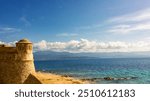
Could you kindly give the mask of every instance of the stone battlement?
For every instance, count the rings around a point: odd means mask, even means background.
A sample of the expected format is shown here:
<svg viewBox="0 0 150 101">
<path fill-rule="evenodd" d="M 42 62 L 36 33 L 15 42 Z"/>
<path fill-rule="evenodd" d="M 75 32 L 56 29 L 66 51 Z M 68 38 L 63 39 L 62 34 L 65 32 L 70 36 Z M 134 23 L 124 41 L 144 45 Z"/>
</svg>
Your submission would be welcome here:
<svg viewBox="0 0 150 101">
<path fill-rule="evenodd" d="M 30 41 L 26 39 L 23 39 L 21 40 L 16 43 L 16 47 L 9 46 L 5 45 L 4 44 L 0 45 L 0 83 L 24 83 L 24 82 L 30 74 L 34 74 L 35 72 L 34 64 L 33 61 L 34 61 L 33 58 L 32 47 L 32 43 Z"/>
</svg>

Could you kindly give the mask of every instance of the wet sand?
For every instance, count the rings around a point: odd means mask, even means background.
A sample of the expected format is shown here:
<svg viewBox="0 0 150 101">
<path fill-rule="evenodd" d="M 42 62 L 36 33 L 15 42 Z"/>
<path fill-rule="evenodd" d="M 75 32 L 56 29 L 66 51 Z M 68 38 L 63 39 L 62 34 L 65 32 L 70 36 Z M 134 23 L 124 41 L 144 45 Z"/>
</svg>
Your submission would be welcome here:
<svg viewBox="0 0 150 101">
<path fill-rule="evenodd" d="M 37 71 L 36 76 L 43 84 L 86 84 L 90 82 L 84 80 L 83 82 L 83 80 L 79 80 L 74 78 L 61 75 L 54 74 L 50 73 L 38 72 Z"/>
</svg>

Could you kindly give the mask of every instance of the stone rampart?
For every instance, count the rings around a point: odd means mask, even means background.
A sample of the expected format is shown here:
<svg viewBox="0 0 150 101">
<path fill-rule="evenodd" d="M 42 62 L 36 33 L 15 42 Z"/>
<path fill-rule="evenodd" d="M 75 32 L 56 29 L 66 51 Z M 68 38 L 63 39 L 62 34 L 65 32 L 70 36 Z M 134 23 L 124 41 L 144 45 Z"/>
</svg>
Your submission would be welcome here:
<svg viewBox="0 0 150 101">
<path fill-rule="evenodd" d="M 35 72 L 34 62 L 33 57 L 32 48 L 32 44 L 29 40 L 25 39 L 24 39 L 20 40 L 20 41 L 16 43 L 16 47 L 12 47 L 4 45 L 0 45 L 0 83 L 8 84 L 12 83 L 16 84 L 18 83 L 22 83 L 27 79 L 30 74 L 34 74 Z"/>
</svg>

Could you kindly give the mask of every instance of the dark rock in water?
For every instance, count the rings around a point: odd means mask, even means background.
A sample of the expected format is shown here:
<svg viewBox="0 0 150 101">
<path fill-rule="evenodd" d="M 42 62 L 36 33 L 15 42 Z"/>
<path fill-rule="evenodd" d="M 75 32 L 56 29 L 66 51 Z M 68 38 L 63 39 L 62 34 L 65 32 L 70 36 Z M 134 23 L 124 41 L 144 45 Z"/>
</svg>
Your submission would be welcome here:
<svg viewBox="0 0 150 101">
<path fill-rule="evenodd" d="M 91 78 L 87 78 L 85 79 L 80 79 L 83 81 L 92 81 L 92 82 L 96 80 Z"/>
<path fill-rule="evenodd" d="M 80 80 L 84 81 L 92 81 L 93 82 L 94 81 L 104 79 L 102 78 L 87 78 L 83 79 Z"/>
<path fill-rule="evenodd" d="M 104 77 L 104 80 L 114 80 L 114 78 L 110 77 Z"/>
<path fill-rule="evenodd" d="M 131 79 L 137 79 L 139 77 L 131 77 Z"/>
<path fill-rule="evenodd" d="M 107 77 L 102 78 L 105 80 L 128 80 L 133 79 L 137 79 L 139 77 L 123 77 L 119 78 Z"/>
<path fill-rule="evenodd" d="M 137 79 L 139 77 L 122 77 L 118 78 L 110 77 L 106 77 L 102 78 L 87 78 L 81 79 L 79 80 L 85 81 L 89 81 L 94 82 L 98 80 L 104 80 L 108 81 L 115 80 L 113 81 L 126 80 Z"/>
</svg>

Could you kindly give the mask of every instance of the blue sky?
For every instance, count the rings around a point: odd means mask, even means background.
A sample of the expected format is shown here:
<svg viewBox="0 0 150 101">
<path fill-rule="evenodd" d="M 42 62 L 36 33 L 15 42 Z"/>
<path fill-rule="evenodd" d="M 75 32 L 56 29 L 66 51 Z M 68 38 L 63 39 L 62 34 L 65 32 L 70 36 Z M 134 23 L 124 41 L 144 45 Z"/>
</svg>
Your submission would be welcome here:
<svg viewBox="0 0 150 101">
<path fill-rule="evenodd" d="M 103 42 L 125 42 L 129 43 L 143 41 L 149 41 L 150 37 L 150 0 L 0 0 L 0 42 L 12 42 L 18 40 L 22 38 L 27 38 L 34 42 L 66 42 L 74 40 L 79 40 L 83 41 L 82 39 L 93 41 L 98 42 L 96 41 Z"/>
</svg>

